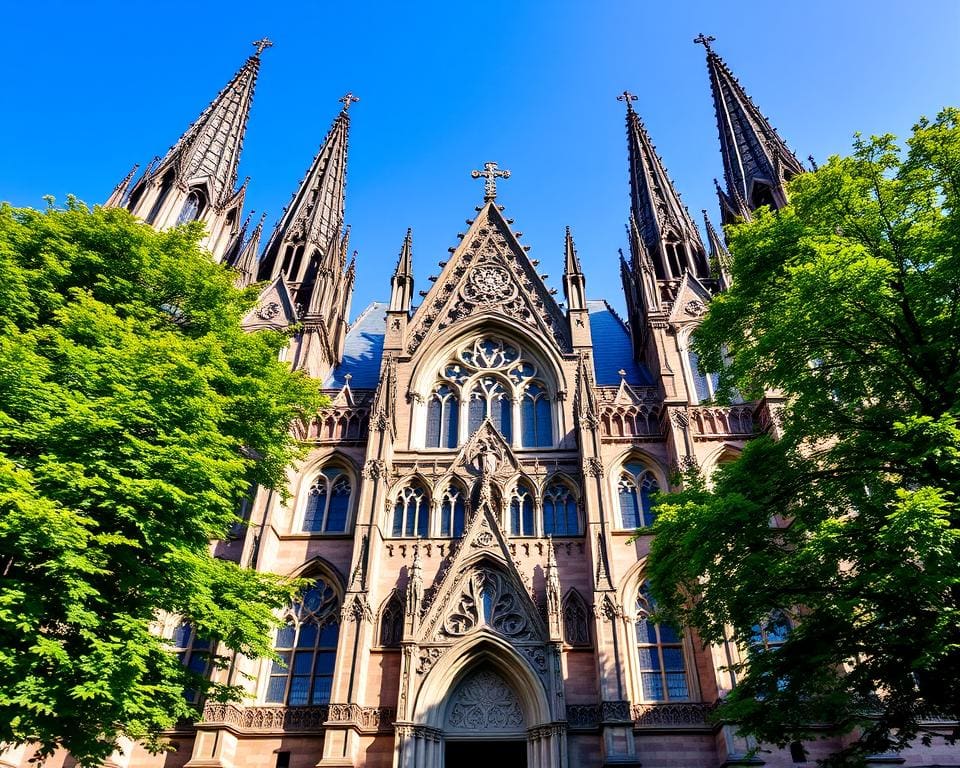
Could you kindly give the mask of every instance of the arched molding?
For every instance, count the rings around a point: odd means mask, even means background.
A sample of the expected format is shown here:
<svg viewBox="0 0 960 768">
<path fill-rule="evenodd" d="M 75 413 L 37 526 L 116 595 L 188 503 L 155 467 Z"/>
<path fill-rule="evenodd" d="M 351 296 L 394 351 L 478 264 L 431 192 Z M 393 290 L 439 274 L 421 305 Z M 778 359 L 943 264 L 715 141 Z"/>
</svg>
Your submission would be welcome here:
<svg viewBox="0 0 960 768">
<path fill-rule="evenodd" d="M 616 595 L 617 603 L 622 607 L 625 620 L 631 623 L 636 621 L 636 596 L 641 585 L 645 579 L 647 556 L 639 559 L 629 567 L 616 588 Z"/>
<path fill-rule="evenodd" d="M 667 470 L 658 459 L 651 454 L 637 447 L 628 447 L 617 456 L 610 466 L 609 476 L 612 484 L 611 491 L 616 499 L 616 486 L 620 475 L 623 471 L 625 464 L 633 459 L 645 465 L 653 474 L 661 490 L 668 491 L 671 486 Z"/>
<path fill-rule="evenodd" d="M 465 639 L 448 649 L 429 670 L 416 696 L 413 711 L 412 722 L 440 730 L 444 728 L 451 695 L 468 675 L 483 667 L 489 667 L 510 683 L 519 700 L 523 712 L 526 728 L 549 724 L 554 719 L 544 685 L 527 660 L 522 657 L 512 645 L 487 630 L 480 630 L 477 634 Z"/>
<path fill-rule="evenodd" d="M 709 483 L 713 474 L 719 466 L 730 461 L 736 460 L 742 453 L 742 448 L 729 442 L 724 442 L 713 449 L 703 460 L 701 464 L 704 478 L 705 477 Z"/>
<path fill-rule="evenodd" d="M 426 397 L 432 389 L 439 368 L 456 349 L 483 335 L 496 335 L 516 344 L 522 349 L 531 351 L 533 360 L 541 365 L 542 378 L 552 398 L 561 390 L 567 389 L 560 352 L 530 333 L 530 329 L 511 319 L 482 314 L 458 322 L 420 347 L 414 357 L 410 380 L 410 391 Z"/>
<path fill-rule="evenodd" d="M 304 579 L 323 577 L 329 582 L 336 592 L 338 601 L 342 605 L 346 589 L 346 582 L 335 566 L 326 559 L 317 555 L 285 574 L 291 578 Z"/>
</svg>

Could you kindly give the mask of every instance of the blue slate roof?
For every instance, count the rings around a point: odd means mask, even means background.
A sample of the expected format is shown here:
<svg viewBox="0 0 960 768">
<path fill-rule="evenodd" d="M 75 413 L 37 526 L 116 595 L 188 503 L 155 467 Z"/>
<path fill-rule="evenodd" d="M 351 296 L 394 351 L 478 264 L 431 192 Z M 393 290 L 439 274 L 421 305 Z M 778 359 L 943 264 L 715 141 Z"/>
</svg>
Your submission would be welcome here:
<svg viewBox="0 0 960 768">
<path fill-rule="evenodd" d="M 618 372 L 621 368 L 626 371 L 626 381 L 631 385 L 648 386 L 654 382 L 645 366 L 634 361 L 629 330 L 612 308 L 604 300 L 591 300 L 587 302 L 594 349 L 594 361 L 597 384 L 602 386 L 619 385 L 621 378 Z M 345 375 L 351 374 L 350 386 L 354 388 L 373 389 L 378 385 L 385 332 L 387 302 L 372 302 L 361 313 L 350 327 L 345 342 L 343 362 L 330 374 L 323 387 L 340 389 L 346 382 Z"/>
<path fill-rule="evenodd" d="M 361 313 L 350 327 L 345 340 L 344 353 L 342 363 L 333 370 L 323 386 L 327 388 L 341 388 L 346 382 L 345 375 L 351 374 L 350 386 L 353 388 L 372 389 L 376 387 L 379 381 L 380 368 L 386 327 L 386 312 L 388 304 L 384 302 L 372 302 Z"/>
<path fill-rule="evenodd" d="M 646 367 L 633 359 L 633 351 L 629 329 L 605 300 L 587 300 L 593 345 L 596 382 L 599 386 L 612 385 L 619 385 L 621 378 L 618 371 L 622 369 L 626 371 L 626 382 L 633 385 L 648 386 L 653 384 L 653 379 Z"/>
</svg>

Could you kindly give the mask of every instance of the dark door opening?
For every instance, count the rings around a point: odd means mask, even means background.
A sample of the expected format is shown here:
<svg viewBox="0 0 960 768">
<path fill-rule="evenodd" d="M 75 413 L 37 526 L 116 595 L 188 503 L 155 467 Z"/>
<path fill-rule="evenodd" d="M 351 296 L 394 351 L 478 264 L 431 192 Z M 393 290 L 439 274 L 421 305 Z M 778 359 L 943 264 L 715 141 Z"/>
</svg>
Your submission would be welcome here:
<svg viewBox="0 0 960 768">
<path fill-rule="evenodd" d="M 527 748 L 526 741 L 447 741 L 445 752 L 445 768 L 527 768 Z"/>
</svg>

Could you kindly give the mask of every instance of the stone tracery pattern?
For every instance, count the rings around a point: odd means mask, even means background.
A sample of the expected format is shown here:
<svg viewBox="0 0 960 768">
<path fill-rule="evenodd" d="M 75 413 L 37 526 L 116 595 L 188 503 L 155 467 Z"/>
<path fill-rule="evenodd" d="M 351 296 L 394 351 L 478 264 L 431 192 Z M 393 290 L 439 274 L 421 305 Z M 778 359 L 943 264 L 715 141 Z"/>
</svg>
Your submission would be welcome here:
<svg viewBox="0 0 960 768">
<path fill-rule="evenodd" d="M 511 687 L 497 674 L 489 670 L 481 670 L 462 682 L 453 696 L 447 718 L 447 726 L 452 730 L 462 730 L 481 731 L 485 730 L 500 731 L 519 729 L 524 726 L 524 718 L 518 697 Z"/>
<path fill-rule="evenodd" d="M 412 355 L 433 327 L 440 331 L 478 311 L 496 311 L 522 323 L 536 332 L 550 336 L 563 351 L 570 351 L 562 314 L 549 296 L 544 296 L 543 286 L 535 283 L 521 262 L 527 260 L 518 258 L 499 223 L 492 216 L 476 230 L 475 235 L 463 249 L 458 262 L 443 283 L 439 284 L 430 304 L 418 310 L 415 324 L 411 329 L 406 351 Z"/>
<path fill-rule="evenodd" d="M 465 580 L 451 610 L 445 618 L 440 631 L 442 635 L 452 638 L 460 637 L 483 626 L 489 627 L 503 636 L 516 640 L 532 639 L 533 635 L 529 621 L 521 605 L 521 598 L 504 575 L 488 568 L 475 571 Z"/>
</svg>

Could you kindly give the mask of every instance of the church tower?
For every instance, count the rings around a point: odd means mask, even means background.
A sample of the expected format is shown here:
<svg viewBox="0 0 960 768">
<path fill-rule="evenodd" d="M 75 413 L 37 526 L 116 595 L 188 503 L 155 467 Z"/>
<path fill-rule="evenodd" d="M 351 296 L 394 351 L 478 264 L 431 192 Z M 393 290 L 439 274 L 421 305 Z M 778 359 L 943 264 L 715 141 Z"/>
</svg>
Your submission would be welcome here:
<svg viewBox="0 0 960 768">
<path fill-rule="evenodd" d="M 750 98 L 725 63 L 712 48 L 713 37 L 700 34 L 694 42 L 704 45 L 718 129 L 726 190 L 718 189 L 723 224 L 730 224 L 738 218 L 749 218 L 751 212 L 764 205 L 776 209 L 787 205 L 786 182 L 806 170 Z"/>
<path fill-rule="evenodd" d="M 226 86 L 162 158 L 153 162 L 132 186 L 133 171 L 120 183 L 106 203 L 107 207 L 124 207 L 158 230 L 198 220 L 206 225 L 207 235 L 201 243 L 220 262 L 239 247 L 240 223 L 247 182 L 237 186 L 239 160 L 263 50 L 273 45 L 268 39 L 254 42 L 256 49 Z"/>
<path fill-rule="evenodd" d="M 360 99 L 349 93 L 340 99 L 343 105 L 304 178 L 269 239 L 259 266 L 258 280 L 282 281 L 293 297 L 303 329 L 292 345 L 294 366 L 317 378 L 323 378 L 342 358 L 355 273 L 355 261 L 346 262 L 349 246 L 349 229 L 344 226 L 349 107 Z"/>
</svg>

